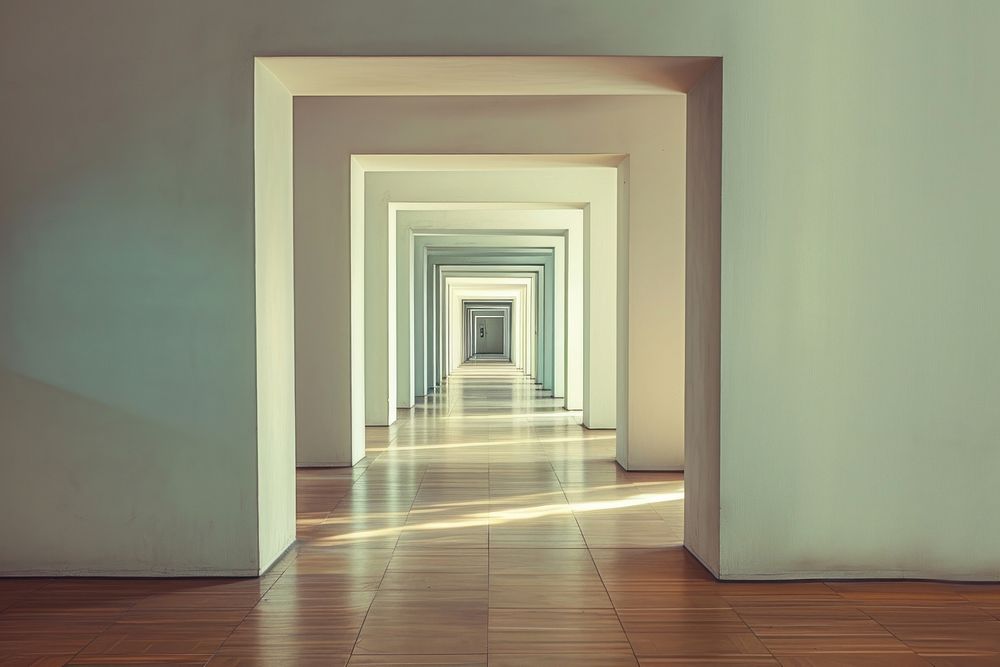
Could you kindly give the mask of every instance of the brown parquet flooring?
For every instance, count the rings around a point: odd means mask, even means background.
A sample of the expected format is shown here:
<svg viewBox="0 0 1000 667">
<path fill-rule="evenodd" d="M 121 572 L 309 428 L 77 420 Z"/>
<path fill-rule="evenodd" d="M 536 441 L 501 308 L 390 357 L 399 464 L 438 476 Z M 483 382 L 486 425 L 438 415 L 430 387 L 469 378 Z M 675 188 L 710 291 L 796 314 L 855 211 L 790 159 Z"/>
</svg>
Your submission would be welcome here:
<svg viewBox="0 0 1000 667">
<path fill-rule="evenodd" d="M 631 665 L 721 665 L 815 667 L 886 665 L 946 667 L 1000 665 L 1000 586 L 914 582 L 720 583 L 683 550 L 683 483 L 680 474 L 625 473 L 613 463 L 614 432 L 583 430 L 577 413 L 566 412 L 507 366 L 493 363 L 465 367 L 440 391 L 408 412 L 390 429 L 369 429 L 369 457 L 355 469 L 303 469 L 298 472 L 298 543 L 260 579 L 160 580 L 0 579 L 0 665 L 190 664 L 215 666 L 274 665 L 334 666 L 445 665 L 625 667 Z"/>
</svg>

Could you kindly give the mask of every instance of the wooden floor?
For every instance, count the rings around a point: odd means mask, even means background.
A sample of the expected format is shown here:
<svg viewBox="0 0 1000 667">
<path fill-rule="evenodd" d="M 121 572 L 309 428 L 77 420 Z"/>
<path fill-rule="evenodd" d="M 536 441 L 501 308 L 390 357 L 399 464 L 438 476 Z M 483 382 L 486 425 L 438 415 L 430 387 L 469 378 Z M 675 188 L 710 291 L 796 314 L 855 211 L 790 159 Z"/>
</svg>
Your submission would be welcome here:
<svg viewBox="0 0 1000 667">
<path fill-rule="evenodd" d="M 718 583 L 682 549 L 683 482 L 678 474 L 627 474 L 613 463 L 614 433 L 581 429 L 578 413 L 565 412 L 504 364 L 486 363 L 464 368 L 441 392 L 408 413 L 392 429 L 369 429 L 369 458 L 356 469 L 316 469 L 299 471 L 299 543 L 265 578 L 246 580 L 0 580 L 0 665 L 124 664 L 297 665 L 566 665 L 604 667 L 635 665 L 937 665 L 1000 665 L 1000 586 L 935 583 Z"/>
</svg>

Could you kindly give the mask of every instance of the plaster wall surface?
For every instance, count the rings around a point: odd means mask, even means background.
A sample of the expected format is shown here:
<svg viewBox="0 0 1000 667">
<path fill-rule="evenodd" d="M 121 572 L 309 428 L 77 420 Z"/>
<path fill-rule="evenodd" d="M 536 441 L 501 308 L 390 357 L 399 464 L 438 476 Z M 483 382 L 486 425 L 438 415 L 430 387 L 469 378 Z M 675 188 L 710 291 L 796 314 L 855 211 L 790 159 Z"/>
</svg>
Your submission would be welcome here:
<svg viewBox="0 0 1000 667">
<path fill-rule="evenodd" d="M 469 300 L 462 303 L 466 309 L 466 318 L 465 322 L 467 330 L 464 336 L 465 342 L 465 354 L 471 358 L 475 353 L 477 341 L 478 330 L 475 323 L 480 317 L 491 317 L 498 318 L 500 322 L 499 339 L 501 344 L 498 354 L 510 361 L 510 353 L 509 344 L 512 333 L 510 325 L 511 318 L 509 308 L 499 306 L 500 302 L 496 302 L 497 308 L 482 306 L 470 306 Z"/>
<path fill-rule="evenodd" d="M 443 314 L 447 324 L 445 335 L 448 342 L 447 359 L 447 371 L 450 375 L 464 362 L 462 340 L 464 335 L 462 299 L 468 297 L 470 287 L 478 286 L 483 290 L 491 290 L 491 294 L 498 294 L 501 289 L 513 290 L 518 289 L 521 296 L 520 304 L 523 309 L 523 327 L 519 331 L 525 339 L 528 364 L 526 370 L 531 376 L 536 378 L 539 371 L 537 360 L 537 349 L 540 344 L 541 332 L 538 322 L 538 302 L 542 296 L 538 273 L 518 272 L 504 278 L 486 275 L 468 275 L 464 272 L 456 272 L 448 271 L 442 267 L 442 278 L 445 288 L 447 311 Z M 481 292 L 475 292 L 477 298 L 481 298 Z"/>
<path fill-rule="evenodd" d="M 646 325 L 605 335 L 601 329 L 585 328 L 585 348 L 619 344 L 618 353 L 590 358 L 595 370 L 594 382 L 585 377 L 585 388 L 605 382 L 611 368 L 620 367 L 630 400 L 584 397 L 585 425 L 591 428 L 620 427 L 620 463 L 629 469 L 683 469 L 684 436 L 684 195 L 685 105 L 683 95 L 666 94 L 657 96 L 405 97 L 303 97 L 296 100 L 297 151 L 322 152 L 333 169 L 351 154 L 363 155 L 424 153 L 463 154 L 628 154 L 627 170 L 619 169 L 618 186 L 622 195 L 616 202 L 615 216 L 623 212 L 619 226 L 631 230 L 623 238 L 631 259 L 626 267 L 617 256 L 596 263 L 598 274 L 615 264 L 627 273 L 584 282 L 584 301 L 590 302 L 589 288 L 596 284 L 620 287 L 614 302 L 622 305 L 619 320 L 642 316 Z M 365 236 L 373 241 L 366 254 L 365 271 L 369 283 L 385 272 L 373 263 L 383 261 L 381 221 L 369 215 L 383 216 L 386 206 L 401 197 L 368 185 L 364 215 L 371 221 Z M 395 400 L 382 397 L 387 388 L 373 386 L 366 384 L 369 423 L 383 423 Z M 616 246 L 618 234 L 594 240 L 584 231 L 584 258 L 589 263 L 592 239 L 595 254 Z M 296 232 L 301 243 L 322 244 L 310 235 L 317 222 L 298 214 Z M 606 323 L 612 321 L 596 313 L 617 311 L 610 300 L 596 300 L 586 311 Z M 314 270 L 297 266 L 300 287 L 307 281 L 329 284 Z M 382 351 L 381 326 L 369 327 L 368 345 Z M 368 326 L 384 309 L 369 300 L 365 315 Z M 381 367 L 389 355 L 368 355 L 371 366 Z M 456 184 L 453 195 L 438 201 L 468 200 Z M 328 187 L 314 196 L 329 199 L 334 193 Z M 303 204 L 302 210 L 320 210 L 316 202 Z M 350 135 L 337 134 L 336 127 L 352 127 Z M 302 323 L 302 328 L 318 329 L 318 323 Z M 619 421 L 617 413 L 635 407 Z M 337 182 L 340 178 L 329 174 L 323 180 Z M 601 225 L 584 229 L 607 231 Z M 419 123 L 420 131 L 407 132 Z"/>
<path fill-rule="evenodd" d="M 993 472 L 1000 467 L 998 301 L 1000 232 L 994 173 L 999 150 L 1000 68 L 995 67 L 1000 4 L 987 0 L 833 3 L 816 0 L 678 0 L 453 2 L 220 0 L 209 3 L 7 0 L 0 5 L 0 130 L 0 435 L 5 459 L 0 474 L 1 519 L 3 572 L 253 571 L 257 554 L 253 211 L 253 56 L 265 53 L 438 54 L 442 53 L 723 55 L 726 59 L 722 178 L 721 429 L 721 573 L 727 577 L 838 575 L 1000 578 L 1000 503 Z M 348 266 L 347 243 L 330 264 Z M 326 184 L 344 195 L 347 180 Z M 327 407 L 347 419 L 351 408 Z"/>
<path fill-rule="evenodd" d="M 554 253 L 536 255 L 529 254 L 509 255 L 471 255 L 428 253 L 430 265 L 440 267 L 442 275 L 480 275 L 484 276 L 500 274 L 512 275 L 527 271 L 537 276 L 540 291 L 536 300 L 539 343 L 536 351 L 540 375 L 538 379 L 546 389 L 551 390 L 553 382 L 551 356 L 555 350 L 565 353 L 565 341 L 556 341 L 556 335 L 565 335 L 563 317 L 555 317 L 553 305 L 556 282 L 553 275 Z M 482 261 L 481 270 L 475 265 L 476 261 Z M 525 237 L 506 237 L 511 240 L 522 239 Z M 520 264 L 534 264 L 529 266 L 518 267 Z M 582 360 L 577 360 L 578 365 L 582 365 Z M 537 240 L 543 237 L 530 237 Z M 531 243 L 540 243 L 532 239 Z"/>
<path fill-rule="evenodd" d="M 438 247 L 426 255 L 428 281 L 424 289 L 427 293 L 424 301 L 430 304 L 427 309 L 428 323 L 425 338 L 427 344 L 427 354 L 430 359 L 431 375 L 429 381 L 437 387 L 450 370 L 443 360 L 442 336 L 445 301 L 442 295 L 445 291 L 445 280 L 454 275 L 489 277 L 496 274 L 487 264 L 477 271 L 475 266 L 467 267 L 462 265 L 480 260 L 492 262 L 494 270 L 509 270 L 515 266 L 514 262 L 534 260 L 541 265 L 529 268 L 531 275 L 542 277 L 546 264 L 551 263 L 551 252 L 539 257 L 528 254 L 536 251 L 523 248 L 508 248 L 507 253 L 523 252 L 523 256 L 515 257 L 500 255 L 464 255 L 465 250 Z M 541 319 L 545 316 L 541 308 L 543 300 L 538 298 L 531 316 Z M 537 361 L 537 346 L 532 355 L 529 366 Z M 519 237 L 505 237 L 510 241 L 515 242 Z M 448 250 L 456 251 L 449 254 Z"/>
<path fill-rule="evenodd" d="M 454 201 L 474 203 L 483 201 L 516 203 L 531 202 L 587 203 L 591 223 L 584 222 L 584 276 L 587 270 L 587 234 L 595 236 L 590 264 L 590 280 L 584 279 L 584 422 L 590 428 L 614 428 L 616 421 L 615 321 L 601 314 L 613 311 L 616 297 L 614 240 L 616 227 L 617 171 L 610 167 L 596 167 L 585 165 L 568 168 L 516 168 L 457 171 L 369 172 L 366 176 L 367 189 L 378 193 L 385 205 L 391 202 L 429 202 Z M 321 113 L 308 113 L 297 103 L 296 136 L 296 163 L 313 165 L 326 160 L 325 156 L 338 153 L 330 147 L 331 135 L 325 130 L 328 117 Z M 296 235 L 305 235 L 325 224 L 321 218 L 302 219 L 304 210 L 317 212 L 334 204 L 330 200 L 330 190 L 311 180 L 308 196 L 302 196 L 303 205 L 296 208 Z M 369 330 L 365 340 L 381 348 L 383 336 L 388 337 L 388 323 Z M 388 254 L 370 252 L 367 259 L 387 265 Z M 307 324 L 300 317 L 296 328 L 319 328 L 320 321 L 310 318 Z M 312 354 L 299 346 L 297 365 Z M 313 284 L 324 284 L 317 273 L 309 278 Z M 383 311 L 380 306 L 368 311 L 368 318 Z M 323 269 L 322 264 L 309 262 L 313 271 Z M 311 353 L 328 354 L 328 347 Z M 588 285 L 594 287 L 591 295 L 586 294 Z M 305 270 L 297 264 L 295 270 L 301 274 Z M 332 169 L 337 166 L 325 161 L 327 168 Z M 326 442 L 333 444 L 344 441 L 332 439 Z M 296 279 L 300 288 L 305 279 Z M 323 102 L 327 100 L 306 100 L 310 102 Z"/>
<path fill-rule="evenodd" d="M 539 357 L 539 349 L 547 345 L 550 338 L 550 329 L 544 327 L 540 320 L 544 319 L 540 315 L 547 297 L 546 292 L 543 287 L 544 281 L 544 272 L 542 267 L 504 267 L 484 267 L 490 270 L 478 271 L 473 269 L 478 267 L 467 267 L 446 265 L 440 267 L 441 274 L 446 280 L 450 278 L 465 278 L 469 277 L 492 278 L 499 280 L 510 278 L 533 277 L 533 284 L 532 313 L 536 326 L 533 362 L 537 370 L 541 368 L 537 361 Z"/>
<path fill-rule="evenodd" d="M 415 234 L 409 224 L 400 224 L 405 231 L 397 236 L 401 239 L 397 243 L 396 304 L 396 328 L 394 339 L 397 351 L 397 401 L 400 406 L 411 407 L 415 396 L 427 394 L 425 364 L 427 353 L 427 280 L 428 265 L 437 262 L 449 265 L 523 264 L 529 260 L 548 270 L 544 284 L 546 294 L 544 319 L 546 328 L 545 349 L 546 365 L 544 375 L 551 390 L 557 370 L 564 375 L 557 380 L 561 390 L 565 382 L 565 309 L 557 310 L 555 299 L 556 286 L 564 287 L 565 276 L 556 276 L 556 256 L 560 255 L 558 269 L 564 269 L 565 238 L 539 235 L 516 235 L 499 232 L 474 234 L 444 233 L 439 230 L 432 234 L 422 232 Z M 404 245 L 410 254 L 409 258 L 402 257 Z M 407 264 L 411 270 L 400 271 Z M 560 298 L 559 305 L 564 307 L 564 299 Z"/>
<path fill-rule="evenodd" d="M 686 435 L 685 454 L 685 545 L 714 573 L 719 574 L 720 470 L 718 391 L 720 374 L 719 341 L 720 329 L 720 267 L 721 161 L 722 85 L 722 67 L 720 63 L 706 74 L 688 94 L 687 205 L 686 245 L 688 266 L 686 287 L 685 414 Z"/>
<path fill-rule="evenodd" d="M 296 534 L 294 343 L 292 120 L 292 97 L 271 72 L 258 63 L 256 74 L 256 97 L 258 106 L 267 105 L 255 118 L 255 178 L 262 186 L 256 189 L 255 212 L 255 260 L 257 408 L 257 504 L 259 569 L 266 570 L 294 539 Z"/>
<path fill-rule="evenodd" d="M 450 277 L 441 279 L 444 287 L 442 300 L 444 304 L 441 315 L 443 336 L 446 342 L 443 350 L 445 378 L 462 363 L 461 354 L 463 332 L 463 316 L 461 304 L 463 299 L 502 299 L 511 301 L 511 327 L 516 335 L 511 345 L 512 362 L 529 377 L 533 377 L 536 371 L 533 367 L 534 327 L 534 304 L 532 278 L 514 278 L 501 282 L 494 278 L 466 278 Z"/>
<path fill-rule="evenodd" d="M 569 409 L 582 409 L 582 301 L 583 265 L 582 248 L 583 218 L 581 209 L 541 205 L 537 208 L 511 208 L 495 203 L 473 209 L 397 210 L 397 235 L 404 235 L 414 229 L 421 229 L 424 235 L 414 237 L 412 244 L 397 242 L 397 268 L 413 262 L 412 271 L 397 269 L 397 363 L 400 373 L 397 385 L 406 385 L 410 377 L 414 378 L 413 395 L 399 398 L 403 404 L 412 403 L 413 397 L 425 395 L 427 388 L 425 327 L 426 323 L 426 245 L 429 240 L 455 238 L 434 236 L 438 232 L 464 227 L 468 232 L 477 231 L 477 235 L 468 237 L 469 246 L 489 246 L 502 239 L 505 244 L 510 235 L 539 234 L 537 244 L 548 234 L 554 234 L 554 280 L 552 302 L 554 313 L 553 388 L 554 396 L 566 398 Z M 413 252 L 413 258 L 402 257 L 401 252 Z M 505 230 L 503 236 L 497 236 L 497 229 Z M 438 240 L 438 246 L 453 241 Z M 411 321 L 415 328 L 407 334 Z M 574 323 L 567 329 L 566 320 Z M 408 346 L 405 336 L 412 338 Z"/>
</svg>

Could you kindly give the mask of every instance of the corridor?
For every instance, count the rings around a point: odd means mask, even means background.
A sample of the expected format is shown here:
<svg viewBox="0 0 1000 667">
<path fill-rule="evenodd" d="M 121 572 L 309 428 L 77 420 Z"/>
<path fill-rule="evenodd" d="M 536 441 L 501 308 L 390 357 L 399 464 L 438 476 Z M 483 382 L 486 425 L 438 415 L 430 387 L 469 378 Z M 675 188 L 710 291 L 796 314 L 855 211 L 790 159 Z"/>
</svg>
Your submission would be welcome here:
<svg viewBox="0 0 1000 667">
<path fill-rule="evenodd" d="M 293 581 L 312 596 L 342 597 L 344 587 L 374 591 L 371 607 L 362 615 L 354 655 L 409 654 L 431 663 L 480 664 L 488 651 L 496 664 L 522 664 L 528 654 L 563 654 L 564 664 L 635 665 L 632 650 L 611 600 L 636 594 L 627 579 L 633 567 L 668 562 L 695 577 L 707 576 L 682 551 L 683 487 L 680 474 L 627 474 L 614 463 L 614 432 L 583 430 L 579 413 L 565 411 L 506 361 L 485 361 L 465 364 L 439 391 L 391 429 L 368 429 L 369 465 L 356 471 L 350 489 L 342 480 L 347 471 L 300 471 L 300 544 L 274 589 Z M 540 664 L 552 664 L 552 658 L 539 657 Z M 519 655 L 504 663 L 502 654 Z"/>
<path fill-rule="evenodd" d="M 390 429 L 368 429 L 369 459 L 355 468 L 301 469 L 298 476 L 299 540 L 268 574 L 258 579 L 10 579 L 0 581 L 0 658 L 4 664 L 412 665 L 572 665 L 610 667 L 641 664 L 838 665 L 986 665 L 1000 647 L 1000 592 L 996 586 L 934 583 L 720 583 L 682 549 L 683 484 L 678 473 L 625 473 L 613 462 L 614 432 L 583 430 L 578 414 L 562 410 L 508 363 L 493 361 L 464 364 L 445 386 Z"/>
</svg>

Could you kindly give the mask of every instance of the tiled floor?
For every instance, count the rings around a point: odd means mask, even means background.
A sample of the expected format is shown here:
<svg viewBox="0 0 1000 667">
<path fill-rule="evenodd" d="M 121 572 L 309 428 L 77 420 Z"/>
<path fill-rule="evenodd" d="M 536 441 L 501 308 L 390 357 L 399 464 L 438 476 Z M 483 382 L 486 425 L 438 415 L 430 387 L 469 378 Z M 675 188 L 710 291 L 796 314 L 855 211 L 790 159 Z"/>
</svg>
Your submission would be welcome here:
<svg viewBox="0 0 1000 667">
<path fill-rule="evenodd" d="M 614 432 L 583 430 L 576 413 L 567 413 L 502 364 L 469 366 L 391 429 L 369 429 L 369 457 L 361 468 L 299 471 L 299 543 L 265 578 L 248 580 L 0 580 L 0 665 L 122 664 L 301 665 L 572 665 L 600 667 L 635 665 L 780 665 L 793 666 L 935 665 L 939 667 L 1000 665 L 1000 586 L 929 583 L 821 583 L 749 584 L 717 582 L 681 548 L 683 483 L 677 474 L 627 474 L 613 464 Z"/>
</svg>

